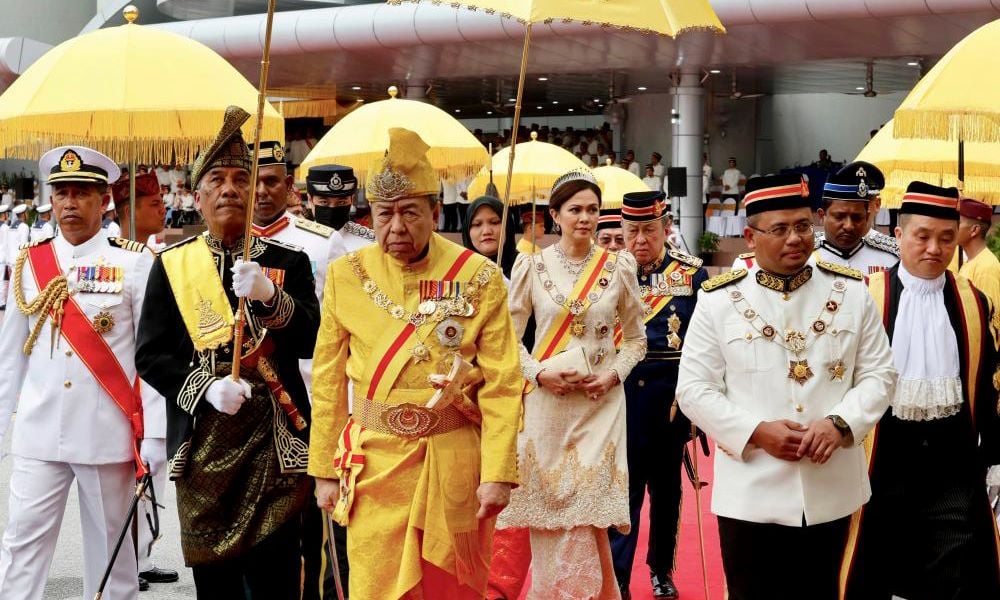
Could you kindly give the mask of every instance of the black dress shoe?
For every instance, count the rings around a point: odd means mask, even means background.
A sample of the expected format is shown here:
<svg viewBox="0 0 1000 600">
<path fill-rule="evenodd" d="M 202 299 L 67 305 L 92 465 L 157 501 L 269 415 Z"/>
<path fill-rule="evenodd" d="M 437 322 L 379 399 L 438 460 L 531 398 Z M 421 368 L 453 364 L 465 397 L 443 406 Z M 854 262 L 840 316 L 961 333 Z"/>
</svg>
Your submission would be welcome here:
<svg viewBox="0 0 1000 600">
<path fill-rule="evenodd" d="M 177 582 L 179 578 L 178 572 L 173 570 L 165 569 L 155 567 L 152 569 L 145 571 L 139 573 L 140 578 L 146 580 L 151 583 L 170 583 Z"/>
<path fill-rule="evenodd" d="M 138 587 L 139 591 L 149 591 L 149 582 L 142 577 L 138 577 Z"/>
<path fill-rule="evenodd" d="M 619 588 L 620 594 L 622 600 L 631 600 L 631 595 L 629 586 L 628 582 L 623 584 L 619 584 Z"/>
<path fill-rule="evenodd" d="M 679 594 L 670 574 L 659 576 L 652 573 L 650 578 L 654 597 L 658 600 L 676 600 Z"/>
</svg>

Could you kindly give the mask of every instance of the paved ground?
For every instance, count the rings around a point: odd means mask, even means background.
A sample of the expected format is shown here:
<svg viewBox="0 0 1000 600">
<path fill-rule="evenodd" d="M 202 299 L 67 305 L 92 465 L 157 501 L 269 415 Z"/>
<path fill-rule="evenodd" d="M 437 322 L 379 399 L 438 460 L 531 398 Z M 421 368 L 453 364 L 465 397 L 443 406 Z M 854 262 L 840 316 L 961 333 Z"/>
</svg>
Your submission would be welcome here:
<svg viewBox="0 0 1000 600">
<path fill-rule="evenodd" d="M 56 551 L 48 578 L 45 595 L 45 600 L 56 600 L 81 599 L 83 594 L 82 573 L 82 542 L 77 494 L 74 488 L 69 497 Z M 154 547 L 154 558 L 159 566 L 178 570 L 181 576 L 180 581 L 174 584 L 154 584 L 149 591 L 140 593 L 140 600 L 185 600 L 195 598 L 194 584 L 189 570 L 183 568 L 178 530 L 179 526 L 174 502 L 175 492 L 173 484 L 168 482 L 166 491 L 156 490 L 160 503 L 168 507 L 160 512 L 160 521 L 162 538 Z M 0 533 L 6 525 L 7 519 L 9 483 L 12 459 L 8 456 L 0 464 Z"/>
</svg>

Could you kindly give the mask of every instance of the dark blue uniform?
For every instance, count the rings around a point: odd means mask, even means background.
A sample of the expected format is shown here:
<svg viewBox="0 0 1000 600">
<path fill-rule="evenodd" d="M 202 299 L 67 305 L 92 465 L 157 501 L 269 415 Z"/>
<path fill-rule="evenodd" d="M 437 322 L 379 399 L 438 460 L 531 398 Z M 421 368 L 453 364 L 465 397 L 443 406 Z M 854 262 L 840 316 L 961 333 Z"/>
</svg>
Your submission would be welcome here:
<svg viewBox="0 0 1000 600">
<path fill-rule="evenodd" d="M 649 273 L 639 270 L 638 279 L 645 300 L 651 294 L 671 297 L 646 324 L 648 350 L 645 358 L 633 370 L 625 382 L 627 413 L 627 447 L 631 532 L 625 536 L 612 529 L 610 533 L 615 572 L 620 585 L 628 586 L 638 539 L 640 513 L 647 487 L 650 498 L 650 525 L 647 563 L 653 574 L 662 577 L 673 571 L 681 496 L 681 467 L 683 446 L 690 436 L 691 422 L 677 410 L 671 423 L 682 341 L 695 308 L 696 292 L 708 276 L 699 259 L 673 251 L 665 254 L 661 264 Z M 657 279 L 663 282 L 658 290 Z"/>
</svg>

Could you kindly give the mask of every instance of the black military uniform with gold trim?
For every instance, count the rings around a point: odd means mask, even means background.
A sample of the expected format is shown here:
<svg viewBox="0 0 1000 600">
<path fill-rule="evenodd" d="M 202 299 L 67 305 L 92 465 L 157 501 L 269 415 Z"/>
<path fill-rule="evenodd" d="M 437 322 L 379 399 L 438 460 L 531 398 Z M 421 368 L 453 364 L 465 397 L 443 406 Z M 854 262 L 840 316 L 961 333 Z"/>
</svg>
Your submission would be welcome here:
<svg viewBox="0 0 1000 600">
<path fill-rule="evenodd" d="M 157 258 L 150 276 L 138 334 L 137 363 L 141 377 L 166 397 L 168 456 L 172 456 L 170 477 L 176 481 L 182 543 L 186 564 L 193 567 L 200 595 L 203 577 L 247 577 L 248 585 L 271 589 L 291 582 L 299 590 L 298 526 L 301 509 L 310 500 L 312 485 L 307 475 L 310 406 L 297 361 L 311 356 L 319 324 L 319 310 L 309 258 L 296 248 L 269 239 L 253 238 L 249 256 L 275 285 L 276 294 L 270 305 L 248 300 L 245 347 L 256 346 L 261 353 L 245 353 L 240 377 L 251 385 L 251 394 L 233 417 L 210 406 L 204 395 L 213 383 L 232 374 L 233 347 L 231 318 L 238 305 L 231 269 L 243 252 L 243 238 L 230 248 L 208 232 L 166 248 Z M 192 165 L 192 181 L 196 187 L 202 174 L 217 166 L 251 169 L 251 157 L 238 128 L 250 115 L 230 106 L 222 132 Z M 211 303 L 213 288 L 208 281 L 221 274 L 222 307 Z M 251 580 L 249 564 L 267 565 Z M 195 267 L 194 258 L 202 258 L 203 273 Z M 199 255 L 192 251 L 201 244 L 208 248 Z M 213 344 L 204 343 L 209 336 L 217 336 Z"/>
<path fill-rule="evenodd" d="M 647 265 L 640 265 L 637 275 L 642 296 L 647 308 L 646 334 L 648 348 L 644 359 L 637 364 L 625 381 L 631 532 L 623 535 L 612 528 L 610 535 L 616 576 L 623 591 L 627 590 L 639 534 L 640 513 L 647 490 L 650 498 L 648 561 L 655 591 L 673 589 L 671 578 L 674 567 L 681 495 L 681 467 L 683 446 L 691 434 L 690 421 L 674 407 L 674 397 L 684 336 L 695 308 L 698 289 L 709 277 L 700 259 L 665 247 L 658 259 Z M 664 194 L 660 192 L 640 192 L 623 196 L 622 220 L 638 223 L 662 218 Z M 668 593 L 659 597 L 674 597 Z"/>
</svg>

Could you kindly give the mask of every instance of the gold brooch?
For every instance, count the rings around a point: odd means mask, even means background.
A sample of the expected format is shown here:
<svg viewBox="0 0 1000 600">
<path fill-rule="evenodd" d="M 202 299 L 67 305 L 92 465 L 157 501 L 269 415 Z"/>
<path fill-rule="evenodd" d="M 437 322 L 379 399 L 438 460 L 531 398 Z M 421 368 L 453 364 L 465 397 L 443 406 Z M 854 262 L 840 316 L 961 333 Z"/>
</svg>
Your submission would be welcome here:
<svg viewBox="0 0 1000 600">
<path fill-rule="evenodd" d="M 807 360 L 790 360 L 788 378 L 792 379 L 798 384 L 803 385 L 814 375 L 809 365 Z"/>
<path fill-rule="evenodd" d="M 842 360 L 838 358 L 828 369 L 829 374 L 830 372 L 831 377 L 831 381 L 843 381 L 844 376 L 846 373 L 846 368 Z"/>
<path fill-rule="evenodd" d="M 97 333 L 104 334 L 110 332 L 114 326 L 115 323 L 113 315 L 106 311 L 101 311 L 94 317 L 92 322 L 94 329 Z"/>
</svg>

